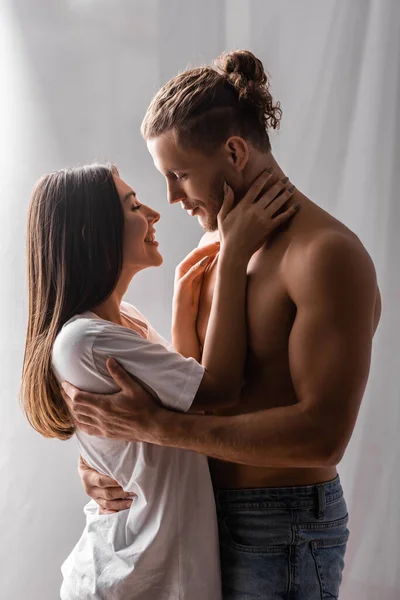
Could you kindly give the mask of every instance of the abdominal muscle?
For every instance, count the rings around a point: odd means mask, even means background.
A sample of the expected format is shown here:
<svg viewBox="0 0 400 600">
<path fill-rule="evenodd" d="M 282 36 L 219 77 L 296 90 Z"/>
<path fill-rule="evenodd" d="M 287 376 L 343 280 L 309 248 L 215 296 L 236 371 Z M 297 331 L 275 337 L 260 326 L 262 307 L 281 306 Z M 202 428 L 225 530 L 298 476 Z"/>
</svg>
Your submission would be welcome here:
<svg viewBox="0 0 400 600">
<path fill-rule="evenodd" d="M 240 401 L 235 407 L 215 412 L 215 414 L 226 415 L 240 414 L 291 405 L 297 402 L 289 367 L 288 342 L 295 315 L 294 308 L 278 276 L 277 269 L 285 249 L 285 244 L 282 249 L 277 248 L 277 256 L 270 249 L 265 257 L 261 252 L 248 269 L 247 301 L 248 357 L 244 375 L 245 381 Z M 289 468 L 263 467 L 244 465 L 209 458 L 209 464 L 214 487 L 221 489 L 235 489 L 269 487 L 280 487 L 321 483 L 336 477 L 336 468 L 311 468 L 293 467 Z M 200 342 L 204 343 L 211 307 L 216 273 L 215 262 L 207 270 L 203 281 L 197 326 Z"/>
<path fill-rule="evenodd" d="M 209 458 L 209 465 L 214 487 L 218 489 L 236 489 L 274 487 L 282 487 L 322 483 L 335 478 L 337 472 L 335 467 L 307 468 L 296 467 L 286 468 L 261 467 L 238 464 Z M 258 411 L 265 409 L 291 405 L 297 402 L 288 370 L 283 361 L 279 364 L 279 357 L 275 357 L 275 361 L 269 361 L 269 369 L 248 369 L 247 378 L 239 404 L 233 408 L 224 410 L 214 414 L 227 415 L 240 414 Z"/>
</svg>

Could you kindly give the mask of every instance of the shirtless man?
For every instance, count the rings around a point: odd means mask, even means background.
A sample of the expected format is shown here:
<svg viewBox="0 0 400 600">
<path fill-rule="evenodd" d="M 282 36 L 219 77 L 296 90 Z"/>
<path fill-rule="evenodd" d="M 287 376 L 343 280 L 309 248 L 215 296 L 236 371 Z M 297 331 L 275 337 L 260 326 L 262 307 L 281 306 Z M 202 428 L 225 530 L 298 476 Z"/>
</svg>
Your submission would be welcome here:
<svg viewBox="0 0 400 600">
<path fill-rule="evenodd" d="M 374 266 L 358 237 L 296 189 L 291 201 L 302 204 L 298 215 L 266 246 L 253 256 L 248 268 L 247 314 L 248 320 L 248 354 L 241 402 L 232 409 L 204 416 L 169 412 L 156 404 L 151 396 L 110 360 L 109 369 L 122 391 L 111 397 L 83 393 L 67 384 L 68 401 L 78 426 L 88 433 L 118 439 L 143 441 L 196 451 L 209 456 L 219 520 L 223 595 L 226 600 L 254 598 L 311 600 L 338 597 L 347 538 L 347 511 L 336 469 L 351 436 L 369 374 L 372 339 L 380 318 L 381 307 Z M 238 201 L 263 169 L 273 169 L 269 185 L 286 176 L 272 156 L 267 129 L 277 127 L 282 112 L 272 99 L 263 66 L 251 53 L 244 51 L 222 55 L 214 66 L 186 71 L 168 82 L 154 97 L 141 128 L 157 169 L 166 177 L 170 204 L 180 203 L 207 230 L 202 243 L 214 239 L 224 180 L 231 186 Z M 108 511 L 125 509 L 131 504 L 117 484 L 81 464 L 81 474 L 87 493 Z M 204 277 L 199 306 L 198 331 L 200 342 L 204 340 L 210 310 L 217 256 Z"/>
</svg>

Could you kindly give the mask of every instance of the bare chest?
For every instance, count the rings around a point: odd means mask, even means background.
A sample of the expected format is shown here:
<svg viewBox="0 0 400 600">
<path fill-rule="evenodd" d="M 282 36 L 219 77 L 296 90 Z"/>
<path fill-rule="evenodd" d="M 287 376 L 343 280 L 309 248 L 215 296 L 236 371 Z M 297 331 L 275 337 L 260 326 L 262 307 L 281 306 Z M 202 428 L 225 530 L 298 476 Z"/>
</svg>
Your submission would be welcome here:
<svg viewBox="0 0 400 600">
<path fill-rule="evenodd" d="M 247 296 L 247 307 L 246 312 L 248 339 L 247 376 L 258 374 L 262 375 L 264 370 L 287 362 L 287 351 L 289 334 L 294 320 L 295 308 L 288 295 L 281 278 L 280 271 L 282 252 L 263 251 L 254 256 L 248 267 Z M 216 259 L 205 275 L 202 289 L 197 326 L 199 338 L 203 345 L 210 315 L 216 276 Z"/>
</svg>

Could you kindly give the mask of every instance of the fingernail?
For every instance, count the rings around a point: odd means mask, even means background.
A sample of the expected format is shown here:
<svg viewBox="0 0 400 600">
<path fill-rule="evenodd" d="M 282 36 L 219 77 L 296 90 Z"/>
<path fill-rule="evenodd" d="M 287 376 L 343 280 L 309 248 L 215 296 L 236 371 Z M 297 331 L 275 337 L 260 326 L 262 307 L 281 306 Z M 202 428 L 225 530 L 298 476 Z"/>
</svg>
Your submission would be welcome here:
<svg viewBox="0 0 400 600">
<path fill-rule="evenodd" d="M 108 361 L 110 366 L 115 367 L 117 366 L 117 364 L 116 360 L 112 357 L 108 357 Z"/>
<path fill-rule="evenodd" d="M 209 258 L 209 256 L 204 257 L 200 262 L 200 265 L 203 266 L 208 262 Z"/>
<path fill-rule="evenodd" d="M 289 179 L 290 178 L 286 177 L 282 179 L 282 183 L 286 184 L 289 180 Z"/>
</svg>

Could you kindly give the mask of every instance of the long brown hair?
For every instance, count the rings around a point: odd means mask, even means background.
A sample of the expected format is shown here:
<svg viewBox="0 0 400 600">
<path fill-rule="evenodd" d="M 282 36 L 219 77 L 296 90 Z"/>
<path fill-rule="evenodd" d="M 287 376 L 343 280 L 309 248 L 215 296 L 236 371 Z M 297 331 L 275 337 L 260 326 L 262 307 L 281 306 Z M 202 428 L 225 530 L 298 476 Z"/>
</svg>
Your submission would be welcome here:
<svg viewBox="0 0 400 600">
<path fill-rule="evenodd" d="M 233 135 L 239 135 L 250 142 L 259 150 L 267 152 L 271 149 L 268 130 L 278 128 L 282 113 L 279 102 L 274 103 L 270 90 L 270 82 L 261 61 L 246 49 L 224 53 L 215 60 L 212 65 L 186 70 L 169 81 L 158 91 L 148 108 L 141 127 L 142 136 L 147 140 L 157 137 L 171 130 L 175 131 L 179 144 L 184 148 L 201 149 L 211 152 Z"/>
<path fill-rule="evenodd" d="M 29 310 L 21 391 L 21 401 L 26 415 L 32 427 L 44 436 L 67 439 L 73 435 L 75 429 L 52 370 L 51 358 L 54 341 L 62 326 L 72 317 L 105 301 L 114 290 L 122 269 L 124 220 L 122 207 L 113 177 L 119 173 L 114 166 L 90 165 L 78 168 L 59 170 L 41 178 L 34 188 L 29 207 L 27 233 L 27 247 Z"/>
</svg>

